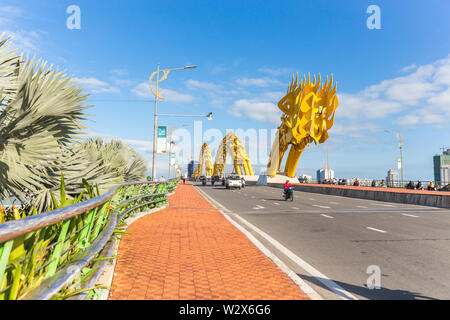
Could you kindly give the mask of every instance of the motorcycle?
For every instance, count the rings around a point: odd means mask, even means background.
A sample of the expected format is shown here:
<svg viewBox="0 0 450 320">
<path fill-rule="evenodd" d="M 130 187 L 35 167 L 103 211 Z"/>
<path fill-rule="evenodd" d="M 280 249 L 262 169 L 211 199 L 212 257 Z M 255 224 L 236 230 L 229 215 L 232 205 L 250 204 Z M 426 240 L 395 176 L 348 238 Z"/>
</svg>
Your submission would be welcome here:
<svg viewBox="0 0 450 320">
<path fill-rule="evenodd" d="M 293 191 L 294 189 L 293 187 L 289 187 L 288 189 L 283 192 L 284 199 L 286 202 L 289 198 L 292 202 L 294 197 L 293 195 Z"/>
</svg>

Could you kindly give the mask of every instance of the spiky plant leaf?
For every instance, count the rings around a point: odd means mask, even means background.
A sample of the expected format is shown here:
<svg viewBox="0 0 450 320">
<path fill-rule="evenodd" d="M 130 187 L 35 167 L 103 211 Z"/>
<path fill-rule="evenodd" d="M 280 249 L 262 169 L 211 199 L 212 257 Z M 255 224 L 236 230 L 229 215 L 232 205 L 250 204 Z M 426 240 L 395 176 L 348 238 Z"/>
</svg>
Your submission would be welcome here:
<svg viewBox="0 0 450 320">
<path fill-rule="evenodd" d="M 47 177 L 36 174 L 43 169 L 55 172 L 60 168 L 46 168 L 54 163 L 54 157 L 61 152 L 61 148 L 69 144 L 84 127 L 83 121 L 85 116 L 83 112 L 87 108 L 84 104 L 87 97 L 75 83 L 63 73 L 43 62 L 25 59 L 14 66 L 14 60 L 10 54 L 0 49 L 0 78 L 13 77 L 11 81 L 0 81 L 0 91 L 4 92 L 8 91 L 8 99 L 2 99 L 2 106 L 0 113 L 0 197 L 7 202 L 11 203 L 11 197 L 18 199 L 22 202 L 27 203 L 30 195 L 41 191 L 41 187 L 47 182 Z M 9 90 L 11 83 L 16 85 L 13 91 Z M 12 63 L 13 67 L 7 68 L 8 63 Z"/>
</svg>

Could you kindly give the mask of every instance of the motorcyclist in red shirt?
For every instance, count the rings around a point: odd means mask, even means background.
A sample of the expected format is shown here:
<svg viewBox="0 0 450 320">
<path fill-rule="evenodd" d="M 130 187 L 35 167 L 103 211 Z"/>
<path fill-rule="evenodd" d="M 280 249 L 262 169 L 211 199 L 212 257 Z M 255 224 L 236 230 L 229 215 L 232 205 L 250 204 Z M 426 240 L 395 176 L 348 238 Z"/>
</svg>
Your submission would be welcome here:
<svg viewBox="0 0 450 320">
<path fill-rule="evenodd" d="M 292 186 L 289 181 L 288 179 L 284 185 L 284 191 L 288 190 L 290 186 L 291 188 Z"/>
</svg>

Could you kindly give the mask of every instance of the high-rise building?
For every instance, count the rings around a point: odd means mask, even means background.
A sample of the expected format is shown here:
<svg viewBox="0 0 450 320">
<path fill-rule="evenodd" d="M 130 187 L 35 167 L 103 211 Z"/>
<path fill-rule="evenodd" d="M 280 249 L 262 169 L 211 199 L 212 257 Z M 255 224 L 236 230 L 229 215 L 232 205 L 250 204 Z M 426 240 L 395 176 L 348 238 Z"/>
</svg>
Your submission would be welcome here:
<svg viewBox="0 0 450 320">
<path fill-rule="evenodd" d="M 334 179 L 334 170 L 325 168 L 326 169 L 321 169 L 317 170 L 316 175 L 317 175 L 317 179 L 318 181 L 329 180 Z"/>
<path fill-rule="evenodd" d="M 445 148 L 443 148 L 443 153 L 440 155 L 436 155 L 433 157 L 434 167 L 434 179 L 436 184 L 440 186 L 444 186 L 450 183 L 450 149 L 445 150 Z"/>
<path fill-rule="evenodd" d="M 398 172 L 395 170 L 390 169 L 387 173 L 386 182 L 388 187 L 398 187 L 399 185 L 399 179 Z"/>
<path fill-rule="evenodd" d="M 195 161 L 193 160 L 188 163 L 188 178 L 191 178 L 193 175 L 198 166 L 198 161 Z"/>
</svg>

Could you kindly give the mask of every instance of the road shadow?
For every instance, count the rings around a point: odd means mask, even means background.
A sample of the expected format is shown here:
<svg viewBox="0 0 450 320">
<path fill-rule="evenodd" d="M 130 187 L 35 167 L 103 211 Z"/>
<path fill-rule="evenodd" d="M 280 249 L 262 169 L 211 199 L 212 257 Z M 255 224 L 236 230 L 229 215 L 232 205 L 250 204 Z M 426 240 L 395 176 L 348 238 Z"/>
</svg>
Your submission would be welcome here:
<svg viewBox="0 0 450 320">
<path fill-rule="evenodd" d="M 332 280 L 333 282 L 341 287 L 350 293 L 357 296 L 364 297 L 370 300 L 441 300 L 436 298 L 425 296 L 419 293 L 405 290 L 393 290 L 382 287 L 382 282 L 380 289 L 369 289 L 364 283 L 364 286 L 357 286 L 350 284 L 334 280 Z M 298 274 L 299 277 L 312 283 L 328 291 L 334 291 L 327 286 L 322 282 L 327 282 L 327 280 L 319 277 L 315 277 L 309 276 L 302 274 Z M 340 291 L 337 286 L 335 290 Z"/>
</svg>

